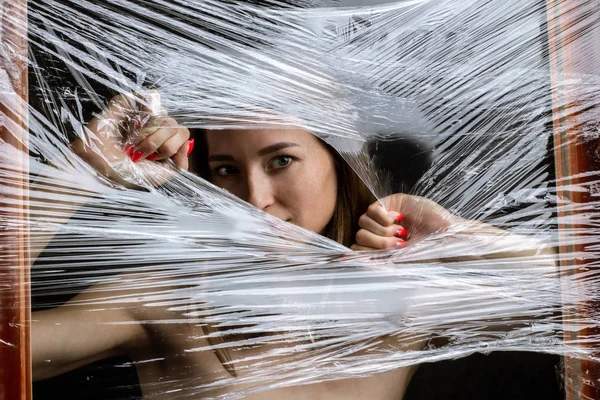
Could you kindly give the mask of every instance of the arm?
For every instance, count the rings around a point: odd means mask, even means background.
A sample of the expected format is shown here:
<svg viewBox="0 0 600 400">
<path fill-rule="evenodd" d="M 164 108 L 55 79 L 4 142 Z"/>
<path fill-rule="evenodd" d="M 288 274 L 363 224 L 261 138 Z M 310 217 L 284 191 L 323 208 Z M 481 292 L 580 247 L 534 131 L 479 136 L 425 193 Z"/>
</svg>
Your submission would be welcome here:
<svg viewBox="0 0 600 400">
<path fill-rule="evenodd" d="M 439 254 L 439 245 L 434 259 L 445 260 L 458 258 L 463 261 L 470 259 L 475 260 L 553 256 L 555 250 L 540 240 L 511 233 L 477 221 L 467 220 L 454 215 L 436 203 L 424 198 L 403 194 L 394 194 L 372 204 L 359 220 L 360 229 L 356 235 L 356 243 L 352 246 L 352 250 L 368 250 L 410 247 L 414 243 L 422 241 L 435 241 L 446 240 L 451 244 L 453 240 L 458 240 L 465 244 L 469 244 L 469 248 L 464 247 L 456 249 L 446 245 L 447 254 Z"/>
<path fill-rule="evenodd" d="M 34 380 L 46 379 L 69 371 L 90 363 L 113 356 L 125 354 L 128 346 L 144 344 L 147 337 L 143 326 L 134 319 L 130 308 L 123 304 L 105 301 L 114 296 L 118 296 L 123 292 L 107 286 L 100 285 L 91 288 L 80 294 L 64 305 L 49 310 L 32 313 L 32 371 Z"/>
<path fill-rule="evenodd" d="M 130 304 L 117 304 L 105 300 L 128 294 L 114 286 L 97 285 L 78 295 L 66 304 L 53 309 L 34 313 L 32 317 L 32 354 L 34 379 L 46 379 L 101 359 L 120 354 L 131 344 L 139 345 L 145 336 L 145 331 L 132 315 L 135 308 Z M 132 129 L 132 121 L 142 118 L 140 112 L 127 96 L 118 96 L 111 100 L 106 110 L 91 120 L 86 127 L 87 140 L 77 139 L 71 144 L 72 151 L 102 175 L 121 185 L 130 186 L 112 166 L 136 167 L 136 173 L 148 173 L 158 177 L 170 177 L 150 164 L 156 161 L 171 159 L 178 168 L 188 169 L 188 154 L 192 144 L 189 138 L 189 131 L 164 113 L 157 115 L 146 113 L 146 117 L 137 129 Z M 43 166 L 36 181 L 31 184 L 31 218 L 33 228 L 31 232 L 31 261 L 35 261 L 51 240 L 58 229 L 89 201 L 93 193 L 78 188 L 68 173 L 51 166 Z M 34 229 L 37 222 L 42 229 Z"/>
<path fill-rule="evenodd" d="M 554 248 L 541 240 L 511 233 L 477 221 L 466 220 L 452 214 L 437 204 L 427 199 L 403 194 L 395 194 L 371 205 L 359 222 L 361 228 L 356 235 L 356 243 L 351 247 L 355 250 L 370 250 L 400 247 L 405 250 L 392 257 L 394 262 L 410 268 L 420 265 L 424 267 L 422 274 L 431 282 L 422 285 L 417 279 L 418 292 L 415 296 L 413 311 L 429 323 L 444 324 L 445 317 L 452 327 L 460 321 L 467 324 L 470 318 L 477 319 L 503 331 L 509 323 L 530 322 L 541 315 L 552 315 L 560 310 L 561 302 L 560 284 Z M 450 319 L 447 313 L 454 314 Z"/>
<path fill-rule="evenodd" d="M 124 187 L 129 187 L 133 185 L 122 177 L 122 172 L 132 170 L 131 175 L 149 177 L 152 184 L 158 185 L 171 178 L 172 171 L 152 165 L 155 161 L 172 160 L 176 167 L 187 170 L 189 150 L 194 147 L 188 130 L 164 112 L 159 113 L 151 113 L 125 95 L 118 95 L 110 101 L 106 110 L 92 119 L 85 128 L 87 139 L 76 138 L 71 144 L 71 150 L 103 176 Z M 53 166 L 43 166 L 36 180 L 31 185 L 30 207 L 34 224 L 38 214 L 45 228 L 39 231 L 31 229 L 31 261 L 35 261 L 39 255 L 52 239 L 56 232 L 49 229 L 48 220 L 57 229 L 71 218 L 90 198 L 93 194 L 88 191 L 81 191 L 73 184 L 69 184 L 71 176 Z M 115 171 L 116 166 L 121 172 Z M 140 128 L 131 128 L 135 125 Z"/>
</svg>

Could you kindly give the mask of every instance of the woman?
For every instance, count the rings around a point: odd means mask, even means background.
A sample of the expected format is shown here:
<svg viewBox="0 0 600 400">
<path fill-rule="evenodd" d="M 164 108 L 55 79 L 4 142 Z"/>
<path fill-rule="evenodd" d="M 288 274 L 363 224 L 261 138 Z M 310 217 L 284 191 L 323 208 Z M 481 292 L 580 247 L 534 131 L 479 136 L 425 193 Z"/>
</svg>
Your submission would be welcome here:
<svg viewBox="0 0 600 400">
<path fill-rule="evenodd" d="M 119 130 L 131 128 L 131 117 L 134 106 L 125 96 L 112 100 L 109 110 L 89 123 L 90 133 L 99 139 L 100 155 L 81 142 L 74 143 L 75 150 L 105 175 L 120 179 L 112 167 L 127 157 L 144 169 L 145 163 L 170 159 L 180 168 L 187 169 L 190 165 L 213 183 L 268 214 L 306 229 L 326 236 L 356 250 L 382 249 L 404 246 L 406 242 L 465 222 L 434 203 L 420 198 L 397 194 L 376 203 L 358 178 L 336 152 L 309 132 L 292 125 L 281 125 L 276 129 L 267 129 L 258 122 L 245 127 L 202 132 L 197 138 L 190 139 L 190 131 L 165 115 L 135 124 L 125 146 L 119 145 Z M 117 284 L 106 283 L 88 289 L 63 306 L 34 314 L 33 321 L 33 379 L 44 379 L 101 359 L 116 355 L 127 355 L 135 362 L 143 394 L 151 398 L 174 399 L 179 395 L 214 398 L 230 392 L 250 393 L 265 384 L 265 380 L 254 381 L 257 362 L 268 354 L 269 366 L 286 365 L 288 358 L 272 356 L 290 343 L 268 343 L 240 347 L 231 352 L 219 350 L 219 342 L 243 340 L 231 334 L 224 339 L 208 324 L 200 325 L 196 319 L 182 324 L 182 314 L 167 307 L 148 307 L 129 300 L 132 296 L 148 294 L 151 289 L 130 290 Z M 332 399 L 401 399 L 415 367 L 406 367 L 364 378 L 354 378 L 277 388 L 250 394 L 249 399 L 311 398 Z M 387 334 L 376 345 L 389 351 L 410 351 L 422 348 L 427 337 L 409 339 Z M 278 385 L 280 377 L 273 376 L 271 384 Z M 140 275 L 131 272 L 130 279 L 137 279 Z M 486 227 L 482 229 L 497 235 L 495 230 Z M 368 353 L 368 347 L 354 351 Z M 192 156 L 195 143 L 198 148 Z"/>
<path fill-rule="evenodd" d="M 159 117 L 150 117 L 149 109 L 157 107 L 149 103 L 142 114 L 132 118 L 136 106 L 127 96 L 118 96 L 111 100 L 111 105 L 106 112 L 92 120 L 88 127 L 99 140 L 100 155 L 79 140 L 74 142 L 74 151 L 105 175 L 123 183 L 122 177 L 110 167 L 127 156 L 135 163 L 171 159 L 181 170 L 190 168 L 212 183 L 227 190 L 241 199 L 274 216 L 325 236 L 355 250 L 382 249 L 402 246 L 409 231 L 397 224 L 405 217 L 395 210 L 410 200 L 411 205 L 405 204 L 405 208 L 415 207 L 421 212 L 427 211 L 434 221 L 416 224 L 412 233 L 418 235 L 443 229 L 460 220 L 432 202 L 412 196 L 393 196 L 381 202 L 377 201 L 353 170 L 333 148 L 309 132 L 293 125 L 278 124 L 274 129 L 256 122 L 247 124 L 248 128 L 195 131 L 195 138 L 190 139 L 190 131 L 166 115 L 165 111 L 155 110 L 155 114 L 164 114 Z M 132 132 L 126 136 L 128 143 L 120 151 L 123 129 Z M 306 182 L 315 182 L 312 193 Z M 199 148 L 195 157 L 192 153 L 197 143 Z M 138 131 L 131 125 L 144 125 Z M 411 223 L 409 215 L 404 224 Z M 265 200 L 263 196 L 276 196 Z M 262 165 L 263 173 L 257 173 Z M 264 189 L 274 193 L 262 193 Z"/>
</svg>

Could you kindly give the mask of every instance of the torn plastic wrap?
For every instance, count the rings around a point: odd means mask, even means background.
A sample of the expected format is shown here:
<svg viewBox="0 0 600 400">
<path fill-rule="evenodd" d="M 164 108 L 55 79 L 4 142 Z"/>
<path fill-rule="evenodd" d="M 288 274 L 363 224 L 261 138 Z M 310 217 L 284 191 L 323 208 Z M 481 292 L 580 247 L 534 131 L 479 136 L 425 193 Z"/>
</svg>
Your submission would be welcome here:
<svg viewBox="0 0 600 400">
<path fill-rule="evenodd" d="M 578 147 L 591 166 L 598 162 L 595 64 L 600 56 L 598 45 L 580 41 L 596 33 L 597 8 L 591 2 L 575 2 L 569 7 L 536 1 L 408 1 L 380 4 L 246 2 L 68 1 L 35 0 L 27 5 L 29 103 L 4 99 L 3 122 L 11 140 L 1 141 L 2 224 L 13 232 L 26 232 L 30 237 L 32 379 L 45 380 L 107 357 L 122 356 L 136 368 L 140 394 L 147 398 L 373 398 L 402 398 L 417 365 L 496 351 L 518 351 L 554 354 L 587 363 L 598 362 L 598 300 L 597 171 L 564 168 L 584 161 L 561 159 L 570 146 Z M 372 201 L 345 205 L 353 211 L 351 242 L 344 243 L 256 206 L 251 196 L 239 196 L 218 186 L 198 161 L 207 150 L 207 132 L 234 141 L 228 132 L 245 133 L 250 148 L 257 132 L 309 131 L 333 149 L 338 178 L 343 164 L 351 167 Z M 178 168 L 177 159 L 132 161 L 125 153 L 142 140 L 143 128 L 168 114 L 197 141 L 187 172 Z M 397 248 L 354 252 L 347 246 L 360 241 L 358 218 L 370 203 L 404 215 L 405 239 Z M 592 398 L 598 386 L 593 373 L 562 376 L 568 397 Z M 108 384 L 96 389 L 105 398 L 137 398 L 130 389 Z M 17 211 L 17 184 L 28 180 L 25 196 L 28 218 Z M 11 122 L 23 106 L 29 110 L 28 132 Z M 314 188 L 316 178 L 300 183 L 327 201 L 327 188 Z M 571 70 L 563 71 L 565 48 L 580 62 Z M 338 187 L 359 188 L 339 178 Z M 342 207 L 340 191 L 335 191 L 337 211 Z M 27 146 L 27 172 L 21 162 Z M 5 97 L 17 88 L 3 87 Z"/>
</svg>

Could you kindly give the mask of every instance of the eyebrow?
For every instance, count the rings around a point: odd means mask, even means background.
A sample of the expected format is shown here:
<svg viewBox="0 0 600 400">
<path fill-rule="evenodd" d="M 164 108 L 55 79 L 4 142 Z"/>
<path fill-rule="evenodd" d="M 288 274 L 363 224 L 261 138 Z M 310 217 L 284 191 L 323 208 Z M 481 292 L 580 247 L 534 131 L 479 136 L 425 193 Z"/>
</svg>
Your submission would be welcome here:
<svg viewBox="0 0 600 400">
<path fill-rule="evenodd" d="M 266 147 L 258 151 L 258 155 L 261 156 L 286 148 L 293 147 L 299 147 L 299 145 L 295 143 L 289 142 L 280 142 Z"/>
<path fill-rule="evenodd" d="M 258 155 L 261 156 L 275 152 L 279 150 L 291 147 L 299 147 L 299 144 L 291 142 L 280 142 L 266 147 L 258 151 Z M 234 156 L 227 154 L 213 154 L 208 157 L 208 162 L 215 161 L 235 161 Z"/>
</svg>

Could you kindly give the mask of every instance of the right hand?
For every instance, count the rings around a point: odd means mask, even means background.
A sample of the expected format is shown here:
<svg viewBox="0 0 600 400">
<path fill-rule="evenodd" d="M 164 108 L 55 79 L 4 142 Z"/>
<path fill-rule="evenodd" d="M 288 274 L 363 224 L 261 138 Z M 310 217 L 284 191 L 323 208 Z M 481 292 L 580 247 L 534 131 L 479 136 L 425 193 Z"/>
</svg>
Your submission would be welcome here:
<svg viewBox="0 0 600 400">
<path fill-rule="evenodd" d="M 157 114 L 151 113 L 142 100 L 137 100 L 133 96 L 119 95 L 110 100 L 107 109 L 92 119 L 87 126 L 88 139 L 87 143 L 80 139 L 75 140 L 72 144 L 74 151 L 98 171 L 105 176 L 122 184 L 128 183 L 121 174 L 115 171 L 115 167 L 121 165 L 129 159 L 143 170 L 148 169 L 157 170 L 147 165 L 151 162 L 170 159 L 178 168 L 185 169 L 189 168 L 188 157 L 194 145 L 193 139 L 190 140 L 190 131 L 185 127 L 180 125 L 163 111 Z"/>
</svg>

